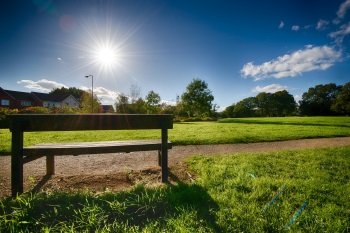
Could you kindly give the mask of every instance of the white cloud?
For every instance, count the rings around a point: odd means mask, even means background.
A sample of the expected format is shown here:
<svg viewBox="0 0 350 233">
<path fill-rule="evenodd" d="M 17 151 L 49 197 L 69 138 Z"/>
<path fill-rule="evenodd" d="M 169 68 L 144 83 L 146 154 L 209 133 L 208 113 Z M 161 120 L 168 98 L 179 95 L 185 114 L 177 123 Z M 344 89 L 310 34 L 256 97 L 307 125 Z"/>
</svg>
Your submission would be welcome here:
<svg viewBox="0 0 350 233">
<path fill-rule="evenodd" d="M 25 86 L 24 87 L 34 91 L 47 92 L 49 92 L 54 89 L 63 87 L 68 88 L 68 87 L 63 84 L 55 82 L 56 81 L 51 81 L 44 79 L 42 79 L 37 81 L 27 80 L 23 80 L 16 82 L 19 84 L 25 84 Z"/>
<path fill-rule="evenodd" d="M 287 86 L 283 86 L 278 84 L 270 84 L 272 85 L 262 86 L 258 86 L 253 89 L 252 88 L 252 92 L 259 92 L 257 93 L 263 92 L 270 93 L 274 93 L 279 91 L 288 90 L 288 87 Z"/>
<path fill-rule="evenodd" d="M 241 72 L 242 77 L 246 78 L 250 76 L 254 78 L 255 80 L 259 80 L 271 77 L 274 78 L 281 78 L 290 76 L 293 77 L 301 74 L 305 72 L 316 70 L 325 70 L 332 66 L 335 62 L 340 61 L 343 52 L 335 50 L 333 47 L 326 46 L 322 46 L 314 47 L 310 45 L 307 45 L 304 50 L 299 50 L 290 54 L 286 54 L 275 59 L 264 63 L 260 65 L 254 65 L 252 61 L 244 65 L 240 72 Z"/>
<path fill-rule="evenodd" d="M 325 30 L 327 26 L 329 23 L 329 21 L 320 19 L 317 24 L 316 29 L 320 31 L 323 30 Z"/>
<path fill-rule="evenodd" d="M 282 20 L 279 25 L 279 29 L 283 28 L 284 26 L 284 22 Z"/>
<path fill-rule="evenodd" d="M 338 18 L 343 19 L 348 9 L 350 9 L 350 0 L 347 0 L 341 4 L 338 10 L 337 14 Z"/>
<path fill-rule="evenodd" d="M 292 25 L 292 30 L 295 31 L 296 31 L 300 30 L 300 26 L 296 25 L 294 25 L 293 27 Z"/>
<path fill-rule="evenodd" d="M 120 94 L 119 92 L 114 92 L 116 91 L 109 90 L 103 87 L 94 87 L 93 92 L 94 90 L 94 96 L 96 95 L 103 105 L 104 104 L 114 104 Z M 88 87 L 81 86 L 80 89 L 85 91 L 89 91 L 92 89 Z"/>
<path fill-rule="evenodd" d="M 333 32 L 328 35 L 333 38 L 334 38 L 336 42 L 341 43 L 346 35 L 349 34 L 350 34 L 350 23 L 346 24 L 345 24 L 340 27 L 338 31 Z"/>
<path fill-rule="evenodd" d="M 300 100 L 302 100 L 302 96 L 298 95 L 295 95 L 293 96 L 297 104 L 298 103 L 299 103 Z"/>
<path fill-rule="evenodd" d="M 176 101 L 170 100 L 161 100 L 161 104 L 163 104 L 171 106 L 176 106 L 177 102 L 176 104 Z"/>
</svg>

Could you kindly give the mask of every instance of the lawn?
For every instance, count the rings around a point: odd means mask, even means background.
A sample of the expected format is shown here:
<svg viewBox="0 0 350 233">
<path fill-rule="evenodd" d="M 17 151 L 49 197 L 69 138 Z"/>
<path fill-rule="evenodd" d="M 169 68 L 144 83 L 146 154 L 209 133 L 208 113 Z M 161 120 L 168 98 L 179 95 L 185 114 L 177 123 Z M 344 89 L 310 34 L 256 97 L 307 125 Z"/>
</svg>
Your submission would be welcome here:
<svg viewBox="0 0 350 233">
<path fill-rule="evenodd" d="M 174 129 L 169 130 L 169 139 L 176 145 L 207 144 L 242 143 L 268 141 L 276 141 L 298 139 L 308 138 L 331 137 L 350 136 L 350 117 L 282 117 L 280 118 L 248 118 L 224 119 L 214 122 L 192 122 L 174 123 Z M 39 143 L 62 142 L 70 142 L 124 140 L 151 139 L 160 138 L 160 131 L 149 130 L 143 131 L 95 131 L 59 132 L 39 132 L 25 133 L 25 146 L 33 145 Z M 10 149 L 11 135 L 8 129 L 0 129 L 0 154 L 10 154 Z"/>
<path fill-rule="evenodd" d="M 190 184 L 181 183 L 153 188 L 137 186 L 131 190 L 117 193 L 105 192 L 97 195 L 89 192 L 71 193 L 27 194 L 14 199 L 7 199 L 0 202 L 0 232 L 150 232 L 280 232 L 284 230 L 291 232 L 350 232 L 350 147 L 340 147 L 263 153 L 247 153 L 206 157 L 197 155 L 187 160 L 189 167 L 198 173 L 198 178 Z"/>
</svg>

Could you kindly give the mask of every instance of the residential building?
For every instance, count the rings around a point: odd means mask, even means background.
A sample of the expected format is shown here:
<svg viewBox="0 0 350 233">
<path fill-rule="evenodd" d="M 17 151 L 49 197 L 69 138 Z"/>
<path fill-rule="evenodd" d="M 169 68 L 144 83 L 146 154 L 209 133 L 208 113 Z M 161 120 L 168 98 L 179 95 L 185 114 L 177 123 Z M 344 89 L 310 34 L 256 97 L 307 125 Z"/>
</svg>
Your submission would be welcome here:
<svg viewBox="0 0 350 233">
<path fill-rule="evenodd" d="M 20 110 L 29 107 L 37 106 L 46 107 L 63 107 L 65 106 L 73 108 L 74 107 L 80 107 L 80 105 L 76 98 L 71 95 L 61 95 L 44 93 L 32 92 L 23 92 L 8 90 L 6 90 L 0 87 L 0 107 L 6 107 L 10 109 L 18 109 Z"/>
</svg>

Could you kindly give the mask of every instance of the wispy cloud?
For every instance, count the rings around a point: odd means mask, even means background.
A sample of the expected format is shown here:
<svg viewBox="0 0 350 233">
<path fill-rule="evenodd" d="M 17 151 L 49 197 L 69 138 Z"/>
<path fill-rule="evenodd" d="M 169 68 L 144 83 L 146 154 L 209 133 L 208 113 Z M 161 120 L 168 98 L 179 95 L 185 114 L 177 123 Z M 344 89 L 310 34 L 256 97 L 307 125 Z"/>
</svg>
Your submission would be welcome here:
<svg viewBox="0 0 350 233">
<path fill-rule="evenodd" d="M 282 20 L 279 25 L 279 29 L 282 29 L 284 26 L 284 22 Z"/>
<path fill-rule="evenodd" d="M 347 0 L 341 4 L 337 12 L 337 14 L 338 18 L 343 19 L 348 9 L 350 9 L 350 0 Z"/>
<path fill-rule="evenodd" d="M 316 29 L 320 31 L 325 30 L 327 26 L 329 23 L 329 21 L 320 19 L 317 24 Z"/>
<path fill-rule="evenodd" d="M 303 50 L 299 50 L 290 54 L 286 54 L 275 59 L 264 63 L 260 65 L 254 65 L 252 61 L 244 65 L 240 72 L 241 72 L 242 77 L 246 78 L 248 77 L 252 77 L 256 80 L 261 80 L 267 78 L 282 78 L 291 76 L 292 77 L 299 75 L 305 72 L 316 70 L 325 70 L 334 65 L 334 63 L 341 60 L 342 55 L 342 51 L 328 46 L 319 46 L 315 47 L 308 45 Z"/>
<path fill-rule="evenodd" d="M 296 25 L 295 25 L 293 26 L 292 27 L 292 31 L 299 31 L 300 30 L 300 26 Z"/>
<path fill-rule="evenodd" d="M 278 84 L 270 84 L 272 85 L 262 86 L 258 86 L 252 89 L 252 92 L 256 92 L 260 93 L 261 92 L 274 93 L 279 91 L 288 90 L 288 87 L 287 86 L 283 86 Z"/>
<path fill-rule="evenodd" d="M 341 43 L 346 35 L 350 33 L 350 23 L 346 24 L 345 24 L 340 27 L 339 30 L 331 33 L 328 35 L 332 38 L 334 38 L 337 43 Z"/>
<path fill-rule="evenodd" d="M 16 83 L 20 84 L 24 84 L 24 87 L 34 91 L 47 92 L 49 92 L 54 89 L 63 87 L 68 88 L 68 87 L 63 84 L 59 83 L 58 83 L 55 81 L 51 81 L 44 79 L 42 79 L 37 81 L 27 80 L 21 80 Z"/>
<path fill-rule="evenodd" d="M 94 87 L 93 92 L 94 90 L 94 95 L 96 95 L 103 104 L 113 104 L 116 102 L 117 98 L 120 94 L 119 92 L 114 92 L 116 91 L 109 90 L 103 87 Z M 83 86 L 81 86 L 80 89 L 86 91 L 90 91 L 91 89 L 91 88 Z"/>
</svg>

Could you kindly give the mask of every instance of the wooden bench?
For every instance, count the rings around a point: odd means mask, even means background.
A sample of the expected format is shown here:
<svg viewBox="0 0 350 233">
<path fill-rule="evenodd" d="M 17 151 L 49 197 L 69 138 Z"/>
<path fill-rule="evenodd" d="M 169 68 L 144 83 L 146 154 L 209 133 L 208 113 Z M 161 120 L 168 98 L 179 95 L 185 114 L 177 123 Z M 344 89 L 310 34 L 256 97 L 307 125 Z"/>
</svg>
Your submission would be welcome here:
<svg viewBox="0 0 350 233">
<path fill-rule="evenodd" d="M 12 133 L 11 176 L 12 196 L 23 193 L 23 165 L 28 162 L 32 161 L 41 157 L 46 156 L 46 163 L 47 175 L 54 175 L 54 156 L 59 155 L 70 155 L 93 154 L 112 153 L 141 151 L 158 150 L 158 161 L 162 171 L 162 182 L 167 182 L 168 178 L 168 149 L 172 149 L 172 144 L 168 140 L 168 129 L 173 129 L 173 122 L 172 115 L 154 115 L 144 114 L 140 115 L 132 114 L 59 114 L 55 115 L 41 114 L 15 114 L 7 116 L 9 121 L 10 130 Z M 67 131 L 90 130 L 142 130 L 145 129 L 161 129 L 161 140 L 155 140 L 119 141 L 97 142 L 59 143 L 39 144 L 34 146 L 24 147 L 23 142 L 24 132 L 45 131 Z"/>
</svg>

